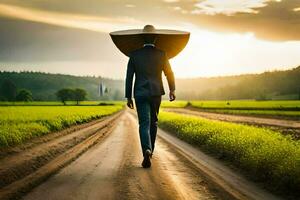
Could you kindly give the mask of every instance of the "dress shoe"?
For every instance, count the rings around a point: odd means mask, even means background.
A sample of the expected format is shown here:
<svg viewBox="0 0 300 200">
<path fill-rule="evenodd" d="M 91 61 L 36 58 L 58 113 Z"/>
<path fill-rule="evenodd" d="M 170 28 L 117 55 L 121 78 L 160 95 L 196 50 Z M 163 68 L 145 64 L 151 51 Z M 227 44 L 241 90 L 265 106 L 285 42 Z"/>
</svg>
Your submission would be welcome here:
<svg viewBox="0 0 300 200">
<path fill-rule="evenodd" d="M 150 150 L 146 150 L 144 154 L 144 159 L 142 163 L 142 167 L 145 168 L 150 168 L 151 167 L 151 163 L 150 159 L 151 155 L 152 154 Z"/>
</svg>

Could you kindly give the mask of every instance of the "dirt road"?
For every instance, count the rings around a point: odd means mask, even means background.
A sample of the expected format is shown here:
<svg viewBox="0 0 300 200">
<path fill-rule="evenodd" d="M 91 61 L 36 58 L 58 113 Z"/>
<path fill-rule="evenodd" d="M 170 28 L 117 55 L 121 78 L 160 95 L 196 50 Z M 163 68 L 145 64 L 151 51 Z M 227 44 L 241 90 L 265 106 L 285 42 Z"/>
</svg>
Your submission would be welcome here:
<svg viewBox="0 0 300 200">
<path fill-rule="evenodd" d="M 47 180 L 47 181 L 35 188 L 23 198 L 24 200 L 70 199 L 136 199 L 233 199 L 234 194 L 239 199 L 276 199 L 275 197 L 258 189 L 240 177 L 234 175 L 230 176 L 221 166 L 211 159 L 203 160 L 205 158 L 201 153 L 197 154 L 197 150 L 183 144 L 178 140 L 160 130 L 158 133 L 160 136 L 157 141 L 157 146 L 152 161 L 152 167 L 149 169 L 143 169 L 140 165 L 142 159 L 136 120 L 134 116 L 126 111 L 118 121 L 118 124 L 109 137 L 94 146 L 75 161 Z M 239 185 L 239 190 L 242 188 L 248 192 L 236 191 L 232 184 Z M 211 179 L 212 177 L 225 181 L 224 184 L 221 180 L 218 185 Z M 221 170 L 224 176 L 218 176 L 218 168 L 223 170 Z M 200 169 L 201 166 L 210 170 L 204 172 Z M 227 177 L 231 180 L 233 184 L 226 183 Z M 232 194 L 224 191 L 226 187 Z M 170 144 L 171 140 L 177 147 Z M 195 154 L 192 156 L 187 155 L 190 153 Z M 252 194 L 248 196 L 247 192 Z M 211 175 L 210 179 L 207 174 Z"/>
</svg>

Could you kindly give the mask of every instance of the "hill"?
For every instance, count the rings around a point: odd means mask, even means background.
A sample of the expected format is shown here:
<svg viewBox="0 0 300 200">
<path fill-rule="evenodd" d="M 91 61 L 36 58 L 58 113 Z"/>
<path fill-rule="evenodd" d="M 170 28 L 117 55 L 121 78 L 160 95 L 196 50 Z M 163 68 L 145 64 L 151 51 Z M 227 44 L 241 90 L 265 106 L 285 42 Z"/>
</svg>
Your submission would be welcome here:
<svg viewBox="0 0 300 200">
<path fill-rule="evenodd" d="M 206 78 L 180 79 L 176 80 L 177 88 L 177 95 L 179 99 L 184 99 L 191 100 L 195 99 L 204 100 L 219 100 L 242 99 L 255 99 L 259 100 L 272 99 L 300 99 L 300 66 L 289 70 L 266 72 L 260 74 L 256 74 L 232 76 Z"/>
<path fill-rule="evenodd" d="M 22 88 L 30 90 L 32 92 L 34 100 L 40 100 L 44 101 L 48 100 L 56 100 L 55 94 L 59 89 L 66 88 L 81 88 L 86 90 L 88 94 L 87 96 L 88 100 L 119 100 L 123 98 L 123 87 L 124 83 L 120 80 L 116 80 L 100 77 L 94 77 L 84 76 L 86 77 L 68 75 L 56 74 L 43 73 L 37 72 L 0 72 L 0 85 L 5 79 L 9 79 L 16 85 L 18 89 L 22 89 Z M 108 93 L 103 96 L 99 96 L 99 90 L 98 88 L 101 81 L 104 86 L 108 88 Z"/>
<path fill-rule="evenodd" d="M 220 100 L 243 99 L 255 99 L 259 100 L 274 99 L 300 99 L 300 66 L 290 70 L 266 72 L 259 74 L 254 74 L 206 78 L 176 79 L 176 91 L 178 99 L 187 100 Z M 56 100 L 55 92 L 62 88 L 82 88 L 86 90 L 88 94 L 88 100 L 120 100 L 124 99 L 124 81 L 105 78 L 101 77 L 81 76 L 77 76 L 36 72 L 0 72 L 0 86 L 5 79 L 9 79 L 14 82 L 18 89 L 24 88 L 32 91 L 34 100 Z M 108 93 L 103 96 L 99 96 L 98 88 L 101 81 L 104 86 L 108 88 Z M 167 92 L 167 85 L 165 80 L 165 89 Z"/>
</svg>

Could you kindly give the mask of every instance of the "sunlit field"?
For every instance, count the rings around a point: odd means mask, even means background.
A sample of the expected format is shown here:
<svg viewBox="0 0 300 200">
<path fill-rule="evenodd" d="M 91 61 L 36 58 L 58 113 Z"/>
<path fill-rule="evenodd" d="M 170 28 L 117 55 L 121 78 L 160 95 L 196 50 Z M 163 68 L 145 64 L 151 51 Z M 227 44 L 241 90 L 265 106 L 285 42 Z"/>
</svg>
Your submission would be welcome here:
<svg viewBox="0 0 300 200">
<path fill-rule="evenodd" d="M 226 122 L 215 121 L 201 118 L 166 112 L 161 112 L 159 120 L 159 126 L 173 133 L 179 138 L 206 150 L 214 154 L 218 157 L 226 160 L 232 163 L 237 167 L 242 169 L 253 178 L 257 180 L 263 181 L 271 185 L 274 189 L 278 189 L 290 191 L 297 191 L 300 181 L 300 143 L 288 136 L 284 136 L 278 132 L 267 129 L 244 125 L 237 124 Z"/>
<path fill-rule="evenodd" d="M 0 107 L 0 147 L 9 146 L 22 143 L 25 141 L 34 137 L 43 135 L 54 131 L 58 131 L 68 127 L 72 125 L 81 124 L 92 120 L 101 118 L 112 114 L 122 109 L 124 107 L 120 105 L 104 106 L 4 106 Z"/>
<path fill-rule="evenodd" d="M 207 109 L 234 109 L 263 110 L 296 110 L 300 111 L 300 101 L 257 101 L 239 100 L 233 101 L 235 100 L 231 101 L 193 101 L 192 100 L 191 105 L 198 108 Z"/>
<path fill-rule="evenodd" d="M 222 113 L 226 114 L 247 115 L 267 116 L 274 117 L 279 117 L 295 119 L 300 119 L 300 101 L 251 101 L 241 100 L 239 101 L 192 101 L 191 106 L 198 109 L 210 112 Z"/>
<path fill-rule="evenodd" d="M 181 108 L 187 106 L 187 103 L 189 102 L 185 101 L 179 101 L 181 100 L 177 101 L 177 100 L 172 102 L 165 100 L 166 101 L 162 101 L 161 106 L 161 107 L 166 108 Z"/>
<path fill-rule="evenodd" d="M 226 109 L 210 109 L 204 111 L 210 112 L 227 114 L 240 115 L 250 115 L 270 117 L 272 118 L 273 117 L 277 118 L 278 117 L 296 119 L 300 119 L 300 111 L 290 111 L 272 110 L 244 110 Z"/>
<path fill-rule="evenodd" d="M 188 105 L 198 108 L 205 109 L 228 109 L 239 110 L 237 109 L 246 110 L 296 110 L 300 111 L 300 101 L 265 101 L 245 100 L 231 100 L 227 101 L 189 101 L 191 102 L 185 101 L 177 101 L 173 102 L 165 101 L 162 102 L 162 107 L 184 107 Z"/>
<path fill-rule="evenodd" d="M 267 101 L 233 100 L 231 101 L 190 101 L 192 102 L 184 101 L 178 101 L 174 102 L 162 101 L 162 108 L 182 108 L 189 107 L 196 108 L 200 111 L 219 113 L 241 115 L 252 115 L 274 117 L 279 117 L 295 119 L 300 119 L 300 101 Z"/>
<path fill-rule="evenodd" d="M 31 102 L 0 102 L 0 106 L 61 106 L 65 105 L 61 102 L 57 101 L 33 101 Z M 122 101 L 81 101 L 79 104 L 79 105 L 86 106 L 105 105 L 123 105 L 126 103 Z M 77 105 L 77 103 L 73 101 L 68 101 L 67 100 L 66 105 L 70 106 Z"/>
</svg>

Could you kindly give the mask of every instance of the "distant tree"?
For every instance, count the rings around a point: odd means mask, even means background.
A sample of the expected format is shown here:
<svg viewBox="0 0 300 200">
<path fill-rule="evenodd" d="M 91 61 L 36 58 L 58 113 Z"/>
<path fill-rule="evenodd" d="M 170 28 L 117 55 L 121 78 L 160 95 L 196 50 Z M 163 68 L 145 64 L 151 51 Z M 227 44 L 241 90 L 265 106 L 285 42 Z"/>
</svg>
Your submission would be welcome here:
<svg viewBox="0 0 300 200">
<path fill-rule="evenodd" d="M 33 100 L 31 91 L 24 89 L 23 89 L 19 91 L 16 97 L 16 101 L 21 101 L 28 102 Z"/>
<path fill-rule="evenodd" d="M 74 90 L 67 88 L 63 88 L 65 89 L 62 89 L 56 92 L 56 95 L 59 100 L 62 101 L 63 104 L 66 105 L 66 101 L 71 100 L 75 99 L 74 98 Z"/>
<path fill-rule="evenodd" d="M 78 106 L 79 104 L 79 102 L 85 100 L 87 95 L 87 93 L 84 89 L 76 88 L 74 91 L 74 99 L 77 103 Z"/>
<path fill-rule="evenodd" d="M 16 97 L 17 89 L 16 85 L 10 80 L 9 79 L 5 79 L 2 84 L 1 87 L 0 93 L 4 100 L 10 101 L 14 101 Z"/>
<path fill-rule="evenodd" d="M 258 101 L 263 101 L 267 100 L 267 97 L 266 92 L 259 91 L 258 94 L 258 96 L 254 99 Z"/>
</svg>

